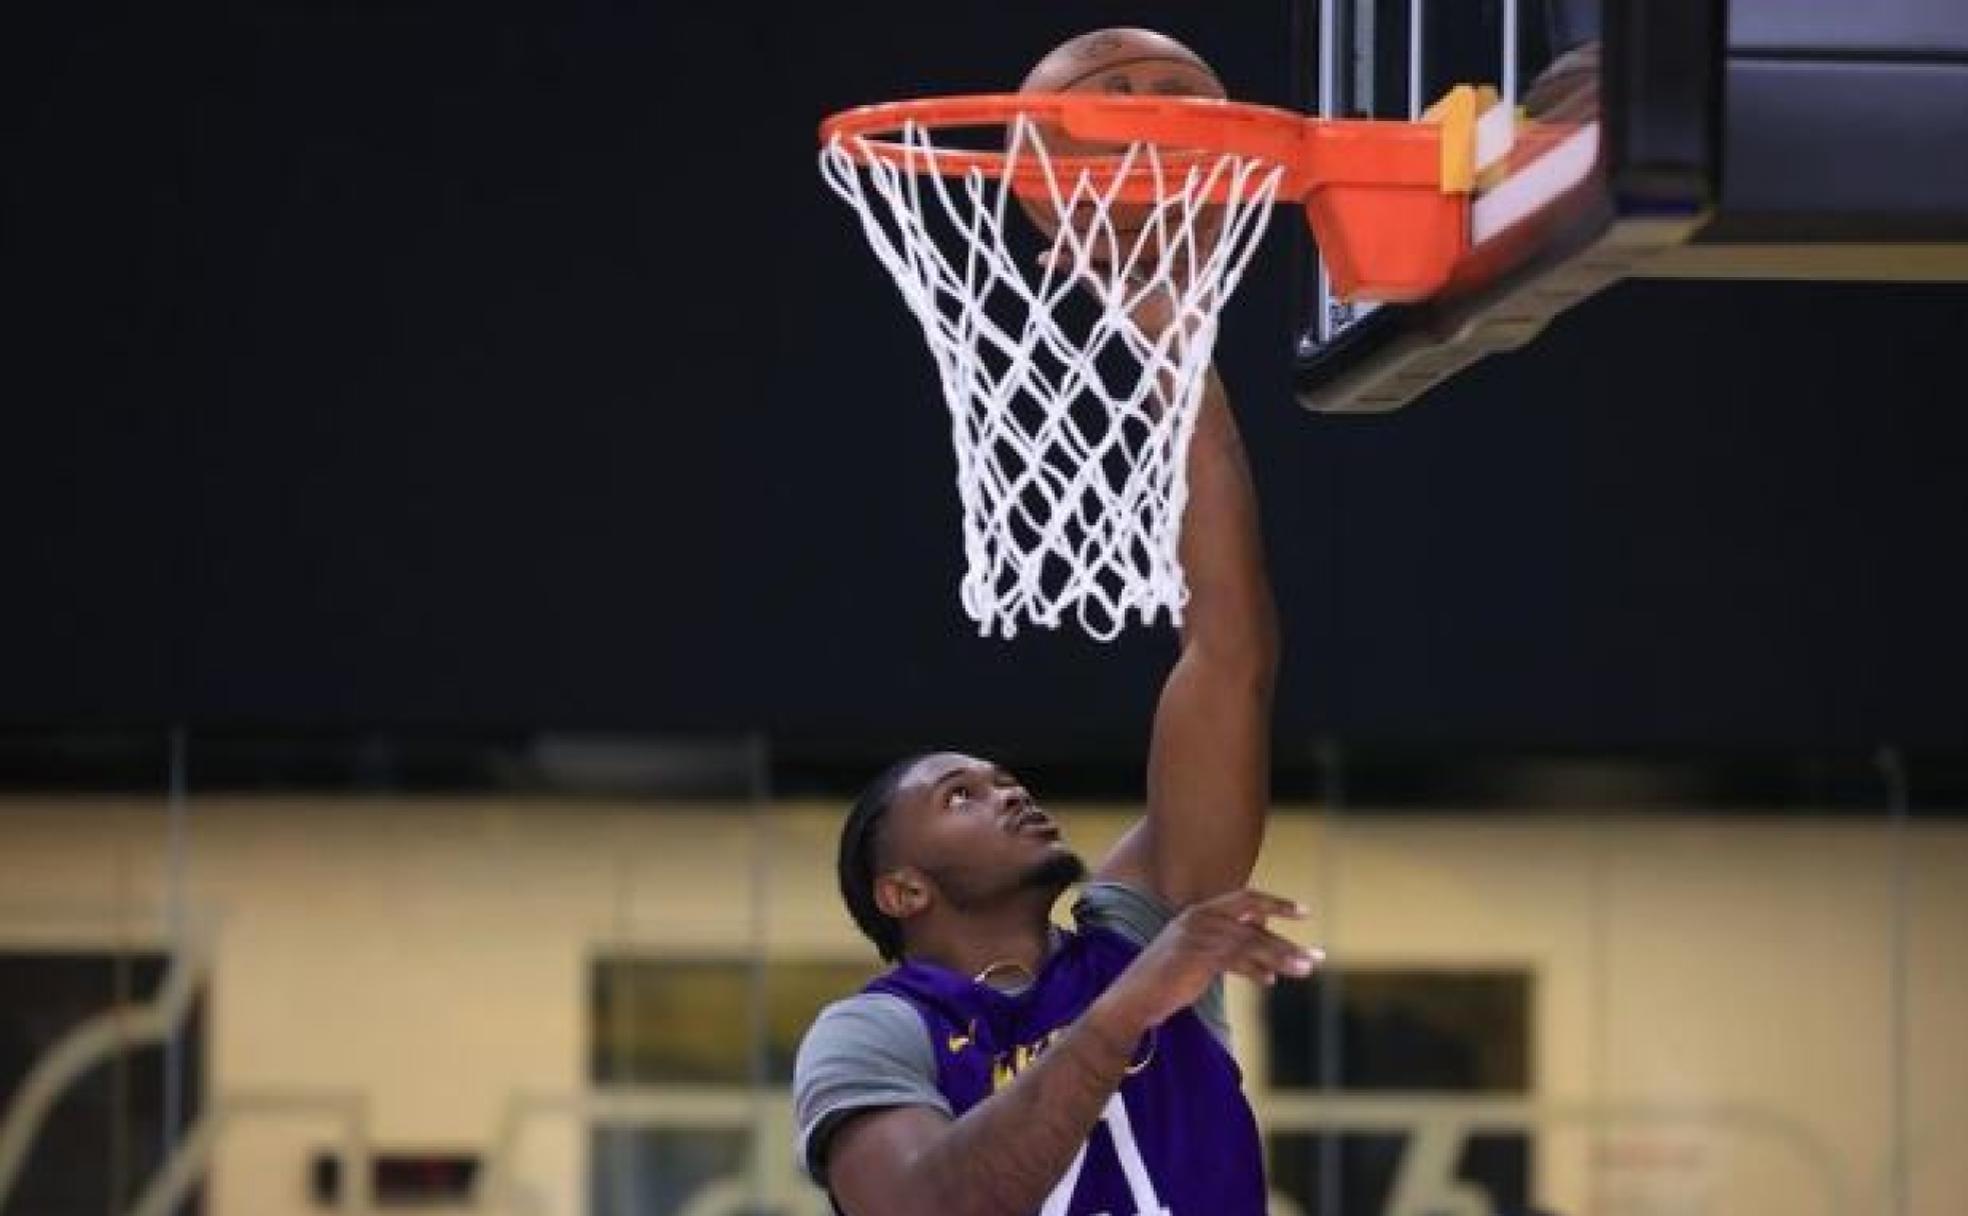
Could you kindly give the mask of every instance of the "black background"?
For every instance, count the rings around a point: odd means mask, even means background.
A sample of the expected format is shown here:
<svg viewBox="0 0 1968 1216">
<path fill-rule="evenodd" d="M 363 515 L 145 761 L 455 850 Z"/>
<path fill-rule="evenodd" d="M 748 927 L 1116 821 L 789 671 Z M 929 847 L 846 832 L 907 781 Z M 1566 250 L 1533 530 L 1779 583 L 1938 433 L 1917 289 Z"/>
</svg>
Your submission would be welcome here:
<svg viewBox="0 0 1968 1216">
<path fill-rule="evenodd" d="M 977 639 L 955 601 L 960 559 L 946 420 L 921 336 L 814 165 L 814 124 L 833 108 L 891 97 L 1004 88 L 1061 36 L 1107 23 L 1155 25 L 1191 42 L 1245 99 L 1285 103 L 1293 92 L 1287 6 L 1071 2 L 761 6 L 568 3 L 530 6 L 405 3 L 8 7 L 0 18 L 8 157 L 0 279 L 7 572 L 0 640 L 0 720 L 14 725 L 188 723 L 220 729 L 580 729 L 754 731 L 826 745 L 975 738 L 1097 752 L 1137 748 L 1172 642 L 1160 631 L 1105 648 L 1067 635 Z M 1527 350 L 1482 364 L 1409 409 L 1384 418 L 1314 418 L 1289 398 L 1291 220 L 1280 220 L 1262 265 L 1231 306 L 1219 355 L 1253 451 L 1287 636 L 1280 733 L 1424 745 L 1958 745 L 1968 740 L 1963 389 L 1968 293 L 1960 287 L 1631 283 L 1566 316 Z"/>
</svg>

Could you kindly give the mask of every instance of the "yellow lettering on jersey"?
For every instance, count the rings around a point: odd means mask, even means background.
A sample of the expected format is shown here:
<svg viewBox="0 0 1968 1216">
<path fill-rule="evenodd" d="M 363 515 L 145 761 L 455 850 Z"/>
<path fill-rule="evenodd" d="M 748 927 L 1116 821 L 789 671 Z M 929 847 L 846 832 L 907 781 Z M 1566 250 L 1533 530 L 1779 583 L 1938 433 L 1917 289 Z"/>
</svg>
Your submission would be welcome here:
<svg viewBox="0 0 1968 1216">
<path fill-rule="evenodd" d="M 992 1087 L 994 1093 L 1008 1084 L 1046 1049 L 1064 1033 L 1065 1027 L 1056 1028 L 1032 1043 L 1018 1046 L 994 1058 L 992 1069 Z"/>
<path fill-rule="evenodd" d="M 974 1021 L 967 1026 L 965 1033 L 959 1034 L 952 1034 L 947 1036 L 947 1048 L 953 1054 L 959 1053 L 972 1043 L 976 1028 Z"/>
</svg>

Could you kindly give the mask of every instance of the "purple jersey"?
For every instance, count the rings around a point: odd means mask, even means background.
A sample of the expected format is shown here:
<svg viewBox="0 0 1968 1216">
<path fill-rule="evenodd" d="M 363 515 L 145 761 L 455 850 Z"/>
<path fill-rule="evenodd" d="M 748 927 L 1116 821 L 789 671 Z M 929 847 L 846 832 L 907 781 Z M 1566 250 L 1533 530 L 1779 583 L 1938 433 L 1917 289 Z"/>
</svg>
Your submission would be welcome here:
<svg viewBox="0 0 1968 1216">
<path fill-rule="evenodd" d="M 1241 1090 L 1241 1074 L 1229 1052 L 1193 1010 L 1185 1010 L 1155 1029 L 1138 1047 L 1128 1076 L 1058 1186 L 1040 1210 L 1040 1216 L 1263 1216 L 1267 1204 L 1256 1123 Z M 1064 933 L 1030 989 L 1009 995 L 934 965 L 907 962 L 872 982 L 866 990 L 898 996 L 916 1009 L 926 1025 L 937 1059 L 937 1086 L 958 1117 L 1007 1083 L 1071 1024 L 1138 954 L 1138 947 L 1113 932 L 1085 925 L 1076 933 Z"/>
</svg>

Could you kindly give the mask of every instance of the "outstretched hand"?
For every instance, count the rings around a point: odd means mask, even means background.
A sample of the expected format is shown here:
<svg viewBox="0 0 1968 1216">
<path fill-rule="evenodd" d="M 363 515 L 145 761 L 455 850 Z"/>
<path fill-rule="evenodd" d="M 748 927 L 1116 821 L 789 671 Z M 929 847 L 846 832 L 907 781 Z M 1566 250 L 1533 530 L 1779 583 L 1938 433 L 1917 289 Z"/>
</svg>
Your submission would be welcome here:
<svg viewBox="0 0 1968 1216">
<path fill-rule="evenodd" d="M 1110 987 L 1102 1002 L 1112 1001 L 1117 1012 L 1144 1029 L 1156 1025 L 1196 1002 L 1220 975 L 1235 974 L 1268 986 L 1280 978 L 1299 979 L 1309 977 L 1324 958 L 1323 949 L 1302 947 L 1268 929 L 1270 919 L 1304 920 L 1304 906 L 1270 894 L 1245 888 L 1193 904 L 1171 921 Z"/>
</svg>

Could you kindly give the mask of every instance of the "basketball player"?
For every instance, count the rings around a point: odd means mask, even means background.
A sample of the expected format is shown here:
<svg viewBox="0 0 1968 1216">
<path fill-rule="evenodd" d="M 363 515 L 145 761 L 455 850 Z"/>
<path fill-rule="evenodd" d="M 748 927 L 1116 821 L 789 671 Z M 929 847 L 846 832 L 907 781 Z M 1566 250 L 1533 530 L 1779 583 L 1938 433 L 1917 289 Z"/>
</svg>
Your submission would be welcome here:
<svg viewBox="0 0 1968 1216">
<path fill-rule="evenodd" d="M 1264 983 L 1309 975 L 1321 956 L 1269 931 L 1267 921 L 1304 915 L 1294 903 L 1245 888 L 1261 844 L 1268 799 L 1268 732 L 1277 638 L 1250 474 L 1223 387 L 1211 371 L 1188 459 L 1190 489 L 1179 546 L 1190 589 L 1180 651 L 1155 713 L 1148 763 L 1146 814 L 1089 873 L 1015 775 L 984 759 L 950 752 L 910 757 L 888 768 L 860 797 L 841 833 L 839 877 L 847 908 L 893 970 L 821 1014 L 801 1045 L 794 1086 L 803 1166 L 847 1216 L 1088 1215 L 1263 1216 L 1266 1196 L 1258 1133 L 1228 1047 L 1220 978 L 1230 972 Z M 1211 70 L 1179 43 L 1142 30 L 1082 35 L 1047 56 L 1024 87 L 1224 95 Z M 1067 887 L 1090 877 L 1073 907 L 1074 931 L 1052 928 L 1049 912 Z"/>
</svg>

